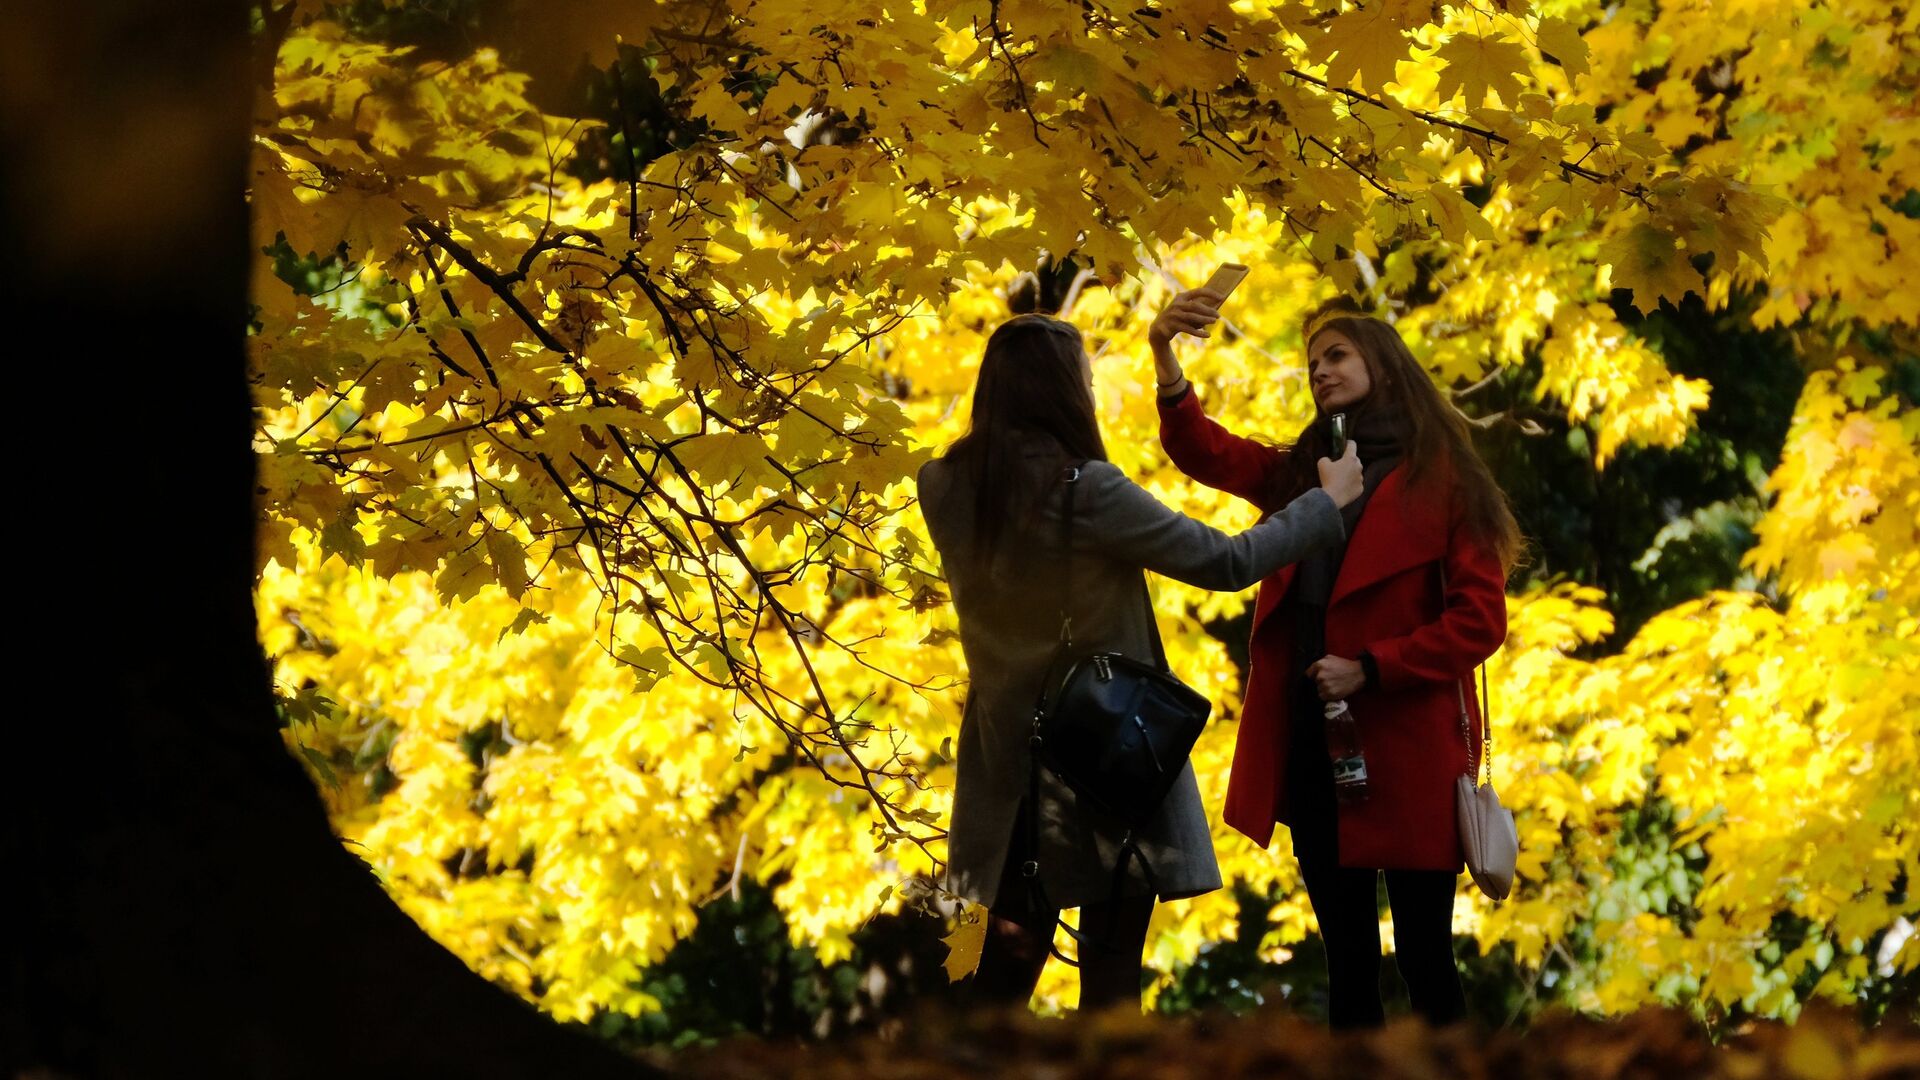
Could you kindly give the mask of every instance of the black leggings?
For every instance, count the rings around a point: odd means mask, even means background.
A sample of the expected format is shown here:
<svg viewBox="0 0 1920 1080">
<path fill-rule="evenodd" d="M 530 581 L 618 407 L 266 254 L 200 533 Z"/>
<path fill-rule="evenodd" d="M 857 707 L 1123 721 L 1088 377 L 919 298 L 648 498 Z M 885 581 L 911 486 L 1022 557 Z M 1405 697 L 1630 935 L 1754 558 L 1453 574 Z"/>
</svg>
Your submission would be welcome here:
<svg viewBox="0 0 1920 1080">
<path fill-rule="evenodd" d="M 1380 991 L 1381 944 L 1378 924 L 1377 883 L 1381 870 L 1343 868 L 1331 859 L 1309 858 L 1300 862 L 1303 879 L 1320 926 L 1330 976 L 1330 1024 L 1336 1029 L 1377 1026 L 1385 1021 Z M 1386 870 L 1385 875 L 1394 928 L 1397 966 L 1407 986 L 1414 1010 L 1429 1022 L 1439 1026 L 1462 1018 L 1466 1006 L 1452 951 L 1451 921 L 1457 874 L 1448 871 Z"/>
<path fill-rule="evenodd" d="M 1012 832 L 997 897 L 992 904 L 980 963 L 967 992 L 972 1001 L 987 1005 L 1024 1006 L 1031 998 L 1054 941 L 1059 909 L 1039 909 L 1020 871 L 1029 841 L 1027 811 L 1023 804 Z M 1138 1007 L 1142 972 L 1141 957 L 1156 897 L 1148 895 L 1082 905 L 1078 930 L 1084 939 L 1077 951 L 1081 977 L 1081 1010 L 1092 1011 L 1128 1002 Z"/>
<path fill-rule="evenodd" d="M 1081 979 L 1080 1010 L 1091 1011 L 1128 1003 L 1138 1008 L 1144 944 L 1156 897 L 1140 896 L 1082 906 L 1079 930 L 1085 939 L 1078 951 Z M 1024 1006 L 1032 995 L 1050 952 L 1058 911 L 1037 912 L 1027 908 L 1011 917 L 991 912 L 981 959 L 969 991 L 971 998 L 983 1005 Z"/>
</svg>

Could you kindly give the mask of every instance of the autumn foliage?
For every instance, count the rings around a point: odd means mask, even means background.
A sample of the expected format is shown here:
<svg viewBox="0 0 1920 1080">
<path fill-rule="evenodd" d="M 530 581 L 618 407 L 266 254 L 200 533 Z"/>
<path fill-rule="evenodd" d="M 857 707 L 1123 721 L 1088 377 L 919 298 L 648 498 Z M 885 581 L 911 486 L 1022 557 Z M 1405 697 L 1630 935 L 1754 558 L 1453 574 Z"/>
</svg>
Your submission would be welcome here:
<svg viewBox="0 0 1920 1080">
<path fill-rule="evenodd" d="M 1364 1076 L 1394 1080 L 1449 1076 L 1545 1076 L 1613 1080 L 1683 1076 L 1729 1080 L 1760 1076 L 1810 1080 L 1892 1080 L 1920 1070 L 1920 1037 L 1893 1027 L 1865 1036 L 1845 1017 L 1818 1011 L 1794 1026 L 1762 1023 L 1715 1047 L 1680 1012 L 1651 1010 L 1611 1022 L 1557 1015 L 1524 1035 L 1477 1033 L 1463 1027 L 1436 1031 L 1408 1018 L 1376 1033 L 1340 1036 L 1292 1017 L 1210 1018 L 1169 1024 L 1110 1013 L 1069 1025 L 1021 1016 L 921 1016 L 893 1037 L 869 1038 L 826 1048 L 802 1048 L 741 1040 L 708 1052 L 661 1059 L 700 1080 L 721 1080 L 777 1074 L 803 1080 L 926 1078 L 988 1075 L 1151 1080 L 1238 1076 L 1294 1080 Z"/>
<path fill-rule="evenodd" d="M 1464 900 L 1462 932 L 1577 1008 L 1618 1013 L 1655 1003 L 1779 1016 L 1920 971 L 1913 888 L 1920 871 L 1920 424 L 1910 283 L 1920 277 L 1920 13 L 1867 0 L 1178 3 L 997 2 L 453 5 L 461 30 L 407 44 L 409 5 L 288 2 L 258 9 L 252 201 L 257 247 L 251 340 L 260 479 L 259 609 L 293 748 L 325 792 L 336 826 L 411 916 L 477 970 L 568 1020 L 653 1007 L 637 976 L 690 932 L 704 903 L 744 879 L 770 885 L 795 938 L 836 959 L 875 913 L 934 904 L 965 671 L 910 479 L 919 462 L 962 432 L 973 364 L 1023 270 L 1087 332 L 1113 459 L 1168 502 L 1228 527 L 1253 513 L 1171 471 L 1155 439 L 1144 329 L 1165 298 L 1228 258 L 1257 268 L 1228 311 L 1233 332 L 1185 357 L 1206 401 L 1236 429 L 1285 438 L 1312 414 L 1298 360 L 1300 315 L 1339 289 L 1392 318 L 1458 406 L 1493 438 L 1564 434 L 1594 476 L 1627 453 L 1685 446 L 1721 388 L 1678 368 L 1656 326 L 1682 307 L 1788 344 L 1801 390 L 1775 464 L 1756 472 L 1742 571 L 1616 633 L 1615 595 L 1574 569 L 1536 563 L 1512 586 L 1510 641 L 1491 664 L 1498 786 L 1521 822 L 1521 879 L 1509 904 Z M 1229 629 L 1250 600 L 1155 584 L 1172 665 L 1223 707 L 1195 754 L 1204 796 L 1218 807 L 1239 697 Z M 1290 859 L 1218 832 L 1222 869 L 1273 904 L 1263 956 L 1285 959 L 1313 925 Z M 1239 925 L 1227 892 L 1162 907 L 1148 948 L 1161 983 Z"/>
</svg>

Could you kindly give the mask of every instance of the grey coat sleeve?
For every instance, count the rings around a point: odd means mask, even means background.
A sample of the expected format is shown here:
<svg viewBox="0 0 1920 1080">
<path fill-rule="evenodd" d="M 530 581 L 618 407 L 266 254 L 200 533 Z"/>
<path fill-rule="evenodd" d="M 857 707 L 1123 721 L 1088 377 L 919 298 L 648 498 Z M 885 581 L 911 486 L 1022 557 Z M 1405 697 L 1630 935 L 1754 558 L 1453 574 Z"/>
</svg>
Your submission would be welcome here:
<svg viewBox="0 0 1920 1080">
<path fill-rule="evenodd" d="M 1308 491 L 1258 525 L 1232 536 L 1165 506 L 1110 463 L 1095 461 L 1084 466 L 1075 499 L 1075 549 L 1148 569 L 1198 587 L 1219 591 L 1238 591 L 1254 585 L 1279 568 L 1345 538 L 1340 512 L 1332 497 L 1319 487 Z"/>
</svg>

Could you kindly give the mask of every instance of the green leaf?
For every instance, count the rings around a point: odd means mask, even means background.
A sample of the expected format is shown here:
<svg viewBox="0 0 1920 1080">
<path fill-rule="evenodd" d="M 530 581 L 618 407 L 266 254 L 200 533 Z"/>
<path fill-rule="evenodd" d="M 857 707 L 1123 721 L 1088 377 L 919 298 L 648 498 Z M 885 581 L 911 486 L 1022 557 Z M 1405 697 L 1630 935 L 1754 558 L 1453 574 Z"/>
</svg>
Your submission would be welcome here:
<svg viewBox="0 0 1920 1080">
<path fill-rule="evenodd" d="M 328 758 L 313 748 L 302 745 L 297 748 L 302 756 L 327 785 L 337 791 L 341 786 L 337 775 L 332 768 Z"/>
<path fill-rule="evenodd" d="M 631 644 L 623 644 L 616 650 L 615 657 L 621 662 L 657 676 L 665 671 L 670 657 L 665 649 L 657 646 L 643 650 Z"/>
<path fill-rule="evenodd" d="M 349 511 L 330 522 L 320 531 L 321 550 L 330 554 L 337 554 L 350 564 L 359 563 L 365 556 L 365 545 L 355 526 L 355 512 Z"/>
<path fill-rule="evenodd" d="M 693 644 L 691 651 L 694 663 L 703 668 L 714 678 L 723 679 L 730 677 L 730 669 L 726 655 L 718 648 L 708 642 L 703 641 Z"/>
</svg>

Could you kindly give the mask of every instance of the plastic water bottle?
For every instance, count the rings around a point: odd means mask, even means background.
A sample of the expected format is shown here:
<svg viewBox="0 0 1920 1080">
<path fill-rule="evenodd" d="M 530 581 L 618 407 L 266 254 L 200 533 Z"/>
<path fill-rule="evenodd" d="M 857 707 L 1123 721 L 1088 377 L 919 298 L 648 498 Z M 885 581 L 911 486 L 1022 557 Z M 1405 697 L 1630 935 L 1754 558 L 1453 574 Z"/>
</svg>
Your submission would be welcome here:
<svg viewBox="0 0 1920 1080">
<path fill-rule="evenodd" d="M 1324 704 L 1326 742 L 1332 767 L 1335 792 L 1340 802 L 1353 803 L 1364 801 L 1368 795 L 1368 773 L 1357 722 L 1344 699 Z"/>
</svg>

